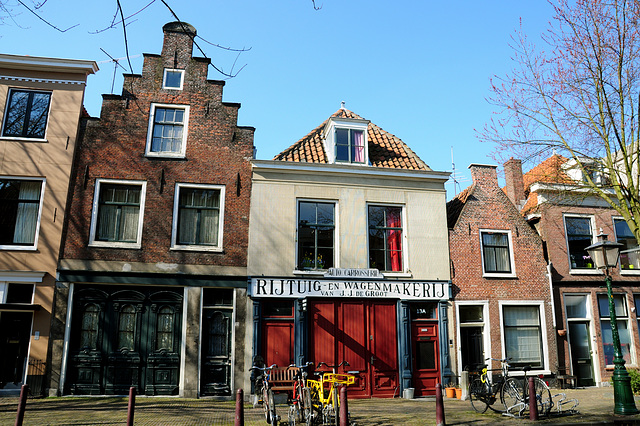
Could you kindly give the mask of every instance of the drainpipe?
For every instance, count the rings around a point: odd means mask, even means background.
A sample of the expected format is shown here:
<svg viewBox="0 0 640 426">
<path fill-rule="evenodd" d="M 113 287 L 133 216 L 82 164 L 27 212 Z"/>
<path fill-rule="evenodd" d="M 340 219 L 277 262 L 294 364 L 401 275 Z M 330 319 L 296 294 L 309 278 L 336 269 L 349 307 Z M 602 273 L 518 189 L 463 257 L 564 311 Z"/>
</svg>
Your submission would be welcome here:
<svg viewBox="0 0 640 426">
<path fill-rule="evenodd" d="M 552 321 L 553 326 L 554 330 L 555 331 L 557 327 L 556 322 L 555 304 L 554 297 L 552 281 L 552 270 L 551 272 L 552 263 L 550 260 L 547 266 L 547 272 L 549 283 L 550 295 L 551 299 Z"/>
</svg>

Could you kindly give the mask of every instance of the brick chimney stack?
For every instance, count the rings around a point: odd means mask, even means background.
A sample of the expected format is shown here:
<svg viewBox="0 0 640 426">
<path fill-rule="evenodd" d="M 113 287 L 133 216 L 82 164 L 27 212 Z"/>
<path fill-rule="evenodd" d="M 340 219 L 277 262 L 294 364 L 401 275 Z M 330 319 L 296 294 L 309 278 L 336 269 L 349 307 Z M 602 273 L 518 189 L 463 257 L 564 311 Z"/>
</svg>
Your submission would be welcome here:
<svg viewBox="0 0 640 426">
<path fill-rule="evenodd" d="M 492 186 L 497 188 L 498 186 L 497 171 L 496 173 L 497 166 L 493 165 L 471 164 L 469 168 L 471 172 L 472 179 L 474 184 L 481 186 L 489 187 Z"/>
<path fill-rule="evenodd" d="M 171 63 L 165 63 L 164 66 L 168 68 L 184 69 L 191 59 L 193 48 L 193 39 L 197 33 L 196 28 L 185 22 L 176 22 L 166 23 L 163 27 L 164 38 L 161 56 Z"/>
<path fill-rule="evenodd" d="M 506 188 L 506 192 L 508 197 L 516 207 L 521 208 L 525 198 L 524 185 L 521 160 L 511 157 L 504 165 Z"/>
</svg>

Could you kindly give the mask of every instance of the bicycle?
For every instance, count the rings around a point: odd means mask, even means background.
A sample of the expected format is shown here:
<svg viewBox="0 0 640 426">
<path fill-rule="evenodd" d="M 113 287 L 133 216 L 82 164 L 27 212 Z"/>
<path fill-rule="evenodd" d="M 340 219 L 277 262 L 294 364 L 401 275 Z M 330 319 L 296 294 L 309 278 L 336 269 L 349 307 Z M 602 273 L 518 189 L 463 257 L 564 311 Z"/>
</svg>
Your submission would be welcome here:
<svg viewBox="0 0 640 426">
<path fill-rule="evenodd" d="M 499 359 L 487 358 L 486 361 L 497 361 L 501 363 L 502 375 L 497 382 L 492 383 L 487 372 L 499 370 L 490 370 L 485 366 L 482 370 L 480 377 L 471 382 L 469 386 L 470 403 L 476 412 L 483 413 L 489 408 L 494 411 L 509 415 L 516 416 L 511 412 L 516 408 L 520 417 L 528 407 L 529 397 L 527 373 L 532 368 L 527 365 L 524 369 L 524 380 L 509 376 L 509 359 Z M 546 384 L 539 377 L 534 377 L 536 398 L 539 415 L 548 416 L 552 403 L 550 392 Z M 497 399 L 498 391 L 500 395 L 500 402 L 505 409 L 498 409 L 493 407 Z"/>
<path fill-rule="evenodd" d="M 343 361 L 337 366 L 333 365 L 329 365 L 323 362 L 318 363 L 318 367 L 325 366 L 332 369 L 333 373 L 325 372 L 318 372 L 319 380 L 307 380 L 307 385 L 310 389 L 313 411 L 312 415 L 315 421 L 321 413 L 323 424 L 329 424 L 334 423 L 336 426 L 340 424 L 339 411 L 340 401 L 339 399 L 337 385 L 349 385 L 355 383 L 355 376 L 346 374 L 340 374 L 336 373 L 336 369 L 344 365 L 349 366 L 349 362 Z M 328 384 L 329 391 L 325 393 L 325 384 Z"/>
<path fill-rule="evenodd" d="M 308 373 L 306 370 L 309 366 L 313 366 L 313 362 L 308 362 L 304 365 L 298 367 L 294 364 L 290 365 L 289 368 L 295 368 L 299 370 L 295 373 L 295 379 L 293 387 L 292 396 L 290 402 L 288 417 L 289 426 L 294 426 L 299 422 L 305 423 L 309 425 L 313 424 L 313 409 L 310 390 L 307 384 L 307 379 Z"/>
<path fill-rule="evenodd" d="M 278 366 L 274 364 L 269 367 L 261 367 L 255 366 L 251 367 L 251 370 L 256 370 L 262 374 L 255 379 L 261 381 L 261 388 L 262 402 L 264 410 L 266 422 L 272 426 L 277 426 L 279 419 L 278 415 L 276 413 L 273 391 L 271 388 L 270 379 L 270 371 Z"/>
</svg>

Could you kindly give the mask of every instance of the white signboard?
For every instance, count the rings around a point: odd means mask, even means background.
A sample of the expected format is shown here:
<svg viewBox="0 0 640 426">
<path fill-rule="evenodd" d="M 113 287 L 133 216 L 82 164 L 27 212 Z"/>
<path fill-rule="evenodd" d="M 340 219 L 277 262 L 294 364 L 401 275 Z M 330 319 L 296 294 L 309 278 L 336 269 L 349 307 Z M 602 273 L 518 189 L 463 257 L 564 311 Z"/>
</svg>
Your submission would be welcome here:
<svg viewBox="0 0 640 426">
<path fill-rule="evenodd" d="M 257 298 L 289 298 L 322 297 L 373 298 L 389 298 L 407 300 L 449 300 L 449 281 L 414 281 L 368 280 L 364 281 L 331 279 L 302 279 L 280 278 L 251 278 L 250 296 Z"/>
</svg>

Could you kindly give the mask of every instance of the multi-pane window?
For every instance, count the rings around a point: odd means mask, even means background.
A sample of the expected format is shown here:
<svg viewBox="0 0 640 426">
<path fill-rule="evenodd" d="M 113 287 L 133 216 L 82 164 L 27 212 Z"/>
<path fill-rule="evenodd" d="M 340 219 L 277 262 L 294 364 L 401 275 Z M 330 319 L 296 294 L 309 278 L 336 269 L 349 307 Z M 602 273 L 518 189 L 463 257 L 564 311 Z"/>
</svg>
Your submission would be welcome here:
<svg viewBox="0 0 640 426">
<path fill-rule="evenodd" d="M 615 237 L 617 242 L 624 245 L 620 249 L 620 267 L 624 270 L 631 270 L 640 269 L 640 248 L 626 221 L 620 218 L 614 218 Z"/>
<path fill-rule="evenodd" d="M 51 96 L 51 92 L 42 92 L 12 89 L 10 92 L 8 104 L 6 110 L 2 135 L 6 137 L 18 137 L 40 139 L 45 138 L 48 115 Z"/>
<path fill-rule="evenodd" d="M 369 244 L 369 267 L 385 271 L 398 272 L 403 270 L 403 258 L 402 239 L 403 235 L 402 220 L 402 207 L 382 206 L 369 205 L 368 210 Z"/>
<path fill-rule="evenodd" d="M 147 147 L 147 155 L 164 156 L 184 156 L 186 150 L 185 141 L 189 107 L 185 106 L 159 105 L 153 104 L 151 108 L 151 117 Z"/>
<path fill-rule="evenodd" d="M 592 244 L 592 223 L 590 217 L 578 217 L 564 216 L 570 265 L 572 269 L 593 269 L 595 266 L 587 251 L 585 249 Z"/>
<path fill-rule="evenodd" d="M 0 179 L 0 248 L 35 248 L 38 231 L 38 225 L 40 217 L 43 185 L 43 180 L 32 180 Z"/>
<path fill-rule="evenodd" d="M 623 358 L 627 363 L 631 363 L 630 345 L 631 347 L 631 339 L 628 321 L 629 318 L 627 309 L 626 296 L 622 294 L 614 294 L 613 298 L 616 316 L 616 321 Z M 613 365 L 614 353 L 614 348 L 611 325 L 608 295 L 602 294 L 598 296 L 598 303 L 601 326 L 601 330 L 603 349 L 606 365 Z"/>
<path fill-rule="evenodd" d="M 211 185 L 203 186 L 192 186 L 181 184 L 176 184 L 176 200 L 174 217 L 178 218 L 174 225 L 173 247 L 178 248 L 190 246 L 196 246 L 201 248 L 218 249 L 222 247 L 222 226 L 224 195 L 224 187 Z"/>
<path fill-rule="evenodd" d="M 365 136 L 363 130 L 337 128 L 335 131 L 335 155 L 336 161 L 342 162 L 359 163 L 364 163 L 365 159 Z"/>
<path fill-rule="evenodd" d="M 126 349 L 133 350 L 135 346 L 134 340 L 136 328 L 136 309 L 131 305 L 124 305 L 120 311 L 118 321 L 118 338 L 117 349 Z"/>
<path fill-rule="evenodd" d="M 332 203 L 301 201 L 299 204 L 298 221 L 298 270 L 321 270 L 333 267 L 334 254 L 335 228 L 335 223 L 334 219 L 335 211 L 335 205 Z"/>
<path fill-rule="evenodd" d="M 483 264 L 485 273 L 494 273 L 511 274 L 512 271 L 510 255 L 509 236 L 508 232 L 492 231 L 481 231 Z"/>
<path fill-rule="evenodd" d="M 145 183 L 134 184 L 120 183 L 112 183 L 98 180 L 96 190 L 97 202 L 94 209 L 95 226 L 93 230 L 92 243 L 120 243 L 139 244 L 140 240 L 141 217 L 144 204 L 144 193 Z"/>
<path fill-rule="evenodd" d="M 162 350 L 173 351 L 173 342 L 174 320 L 174 310 L 166 305 L 158 310 L 156 336 L 156 350 Z"/>
<path fill-rule="evenodd" d="M 543 357 L 542 334 L 540 315 L 540 306 L 522 305 L 518 306 L 503 306 L 504 337 L 506 357 L 512 359 L 510 365 L 514 367 L 529 365 L 534 368 L 543 368 Z"/>
<path fill-rule="evenodd" d="M 183 84 L 184 70 L 172 69 L 165 69 L 163 79 L 163 89 L 173 89 L 180 90 L 183 88 Z"/>
</svg>

